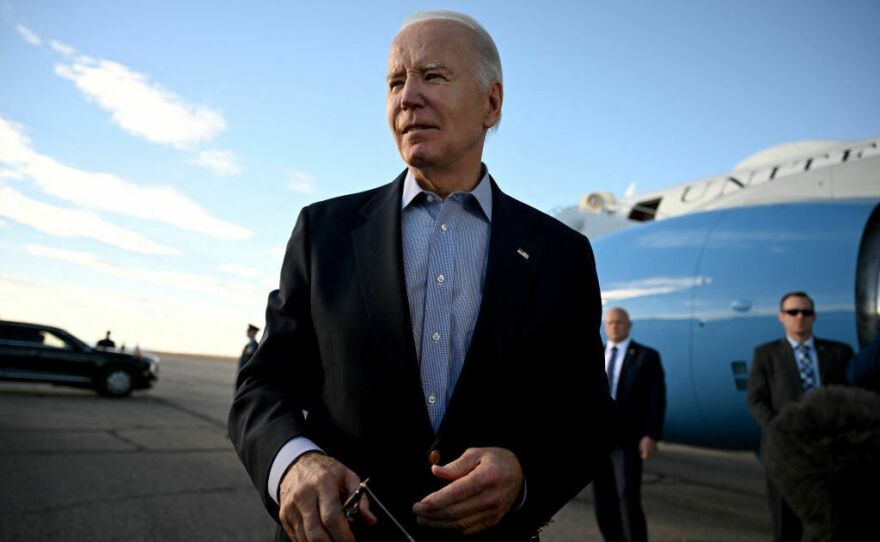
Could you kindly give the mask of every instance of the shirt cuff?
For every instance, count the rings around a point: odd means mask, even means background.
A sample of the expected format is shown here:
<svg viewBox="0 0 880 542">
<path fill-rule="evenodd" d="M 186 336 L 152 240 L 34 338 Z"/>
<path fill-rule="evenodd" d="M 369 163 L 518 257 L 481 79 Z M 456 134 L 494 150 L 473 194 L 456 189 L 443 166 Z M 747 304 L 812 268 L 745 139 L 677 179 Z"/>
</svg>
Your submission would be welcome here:
<svg viewBox="0 0 880 542">
<path fill-rule="evenodd" d="M 279 499 L 280 484 L 283 476 L 296 459 L 297 459 L 303 454 L 310 451 L 317 451 L 322 452 L 321 448 L 309 439 L 301 436 L 292 438 L 279 450 L 274 459 L 269 472 L 267 487 L 268 494 L 276 504 L 280 504 Z"/>
</svg>

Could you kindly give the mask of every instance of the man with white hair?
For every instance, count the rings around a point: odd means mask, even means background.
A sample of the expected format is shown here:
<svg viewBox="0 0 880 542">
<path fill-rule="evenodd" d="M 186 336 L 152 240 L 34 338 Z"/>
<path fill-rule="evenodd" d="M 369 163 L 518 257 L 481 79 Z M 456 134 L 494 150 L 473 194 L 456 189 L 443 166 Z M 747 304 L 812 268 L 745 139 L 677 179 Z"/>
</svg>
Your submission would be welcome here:
<svg viewBox="0 0 880 542">
<path fill-rule="evenodd" d="M 229 422 L 229 433 L 269 512 L 280 524 L 278 540 L 331 541 L 459 540 L 516 542 L 536 539 L 539 528 L 589 481 L 596 461 L 610 449 L 613 407 L 604 376 L 599 328 L 601 308 L 593 255 L 587 238 L 501 192 L 481 160 L 485 136 L 499 122 L 503 97 L 502 72 L 498 52 L 490 35 L 472 17 L 452 12 L 426 12 L 410 18 L 393 41 L 388 59 L 386 116 L 407 169 L 387 186 L 310 205 L 302 210 L 287 248 L 278 289 L 269 295 L 265 335 L 254 357 L 240 372 Z"/>
</svg>

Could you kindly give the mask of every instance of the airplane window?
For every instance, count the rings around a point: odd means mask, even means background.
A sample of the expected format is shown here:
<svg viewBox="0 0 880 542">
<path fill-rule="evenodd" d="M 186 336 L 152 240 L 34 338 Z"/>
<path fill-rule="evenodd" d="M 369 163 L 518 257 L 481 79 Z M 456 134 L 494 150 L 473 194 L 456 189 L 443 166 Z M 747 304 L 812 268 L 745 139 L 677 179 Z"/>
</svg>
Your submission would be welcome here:
<svg viewBox="0 0 880 542">
<path fill-rule="evenodd" d="M 745 361 L 735 361 L 731 363 L 733 374 L 736 375 L 748 375 L 748 370 L 747 365 Z"/>
<path fill-rule="evenodd" d="M 663 198 L 656 198 L 658 199 L 647 200 L 640 202 L 633 206 L 628 218 L 632 220 L 641 222 L 654 220 L 659 206 Z"/>
<path fill-rule="evenodd" d="M 748 386 L 748 367 L 745 361 L 738 360 L 731 362 L 731 367 L 734 377 L 734 382 L 735 386 L 738 391 L 746 391 Z"/>
<path fill-rule="evenodd" d="M 844 161 L 850 161 L 862 158 L 866 158 L 875 155 L 880 154 L 880 150 L 875 142 L 873 141 L 866 145 L 861 147 L 853 147 L 847 150 L 844 155 Z"/>
</svg>

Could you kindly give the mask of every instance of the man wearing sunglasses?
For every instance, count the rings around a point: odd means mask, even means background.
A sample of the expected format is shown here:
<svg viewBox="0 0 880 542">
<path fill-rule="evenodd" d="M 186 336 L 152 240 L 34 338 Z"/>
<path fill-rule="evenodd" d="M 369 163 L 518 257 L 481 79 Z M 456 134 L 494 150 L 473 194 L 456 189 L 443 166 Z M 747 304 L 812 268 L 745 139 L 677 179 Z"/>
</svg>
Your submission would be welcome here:
<svg viewBox="0 0 880 542">
<path fill-rule="evenodd" d="M 805 394 L 821 386 L 845 383 L 847 362 L 853 357 L 853 348 L 843 343 L 813 337 L 813 328 L 816 318 L 814 302 L 805 292 L 798 291 L 785 294 L 780 301 L 780 311 L 778 317 L 785 331 L 784 338 L 761 345 L 755 349 L 748 387 L 748 402 L 752 414 L 762 429 L 762 449 L 764 432 L 767 426 L 786 405 L 801 400 Z M 778 542 L 800 541 L 803 533 L 802 522 L 788 505 L 779 490 L 768 477 L 767 482 L 768 497 L 774 528 L 774 540 Z"/>
</svg>

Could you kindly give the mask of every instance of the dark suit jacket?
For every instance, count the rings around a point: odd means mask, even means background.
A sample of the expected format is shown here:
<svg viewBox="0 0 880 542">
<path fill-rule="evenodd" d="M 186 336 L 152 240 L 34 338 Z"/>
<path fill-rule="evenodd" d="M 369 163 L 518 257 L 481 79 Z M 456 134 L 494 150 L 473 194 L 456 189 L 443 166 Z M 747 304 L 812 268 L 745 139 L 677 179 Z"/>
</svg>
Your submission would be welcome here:
<svg viewBox="0 0 880 542">
<path fill-rule="evenodd" d="M 847 384 L 857 386 L 877 392 L 880 392 L 880 333 L 878 333 L 872 341 L 855 355 L 849 363 L 847 367 Z"/>
<path fill-rule="evenodd" d="M 258 344 L 255 339 L 251 338 L 248 342 L 243 349 L 242 353 L 239 360 L 239 369 L 245 364 L 246 364 L 256 351 Z"/>
<path fill-rule="evenodd" d="M 785 405 L 799 400 L 804 396 L 794 352 L 788 340 L 784 338 L 761 345 L 754 350 L 753 362 L 748 384 L 748 403 L 753 416 L 763 430 Z M 847 363 L 853 356 L 852 348 L 848 345 L 839 342 L 814 338 L 818 361 L 821 385 L 844 384 Z"/>
<path fill-rule="evenodd" d="M 643 436 L 649 436 L 655 440 L 662 440 L 666 401 L 666 393 L 664 373 L 658 351 L 631 340 L 624 358 L 617 387 L 616 402 L 620 410 L 621 418 L 620 445 L 628 446 L 637 445 Z"/>
<path fill-rule="evenodd" d="M 457 539 L 447 533 L 415 527 L 411 505 L 441 486 L 429 471 L 428 454 L 437 449 L 444 464 L 470 447 L 497 446 L 513 450 L 523 467 L 528 494 L 523 508 L 509 513 L 499 525 L 467 540 L 523 541 L 590 481 L 595 458 L 609 451 L 614 408 L 607 390 L 599 331 L 601 307 L 592 251 L 586 239 L 561 223 L 503 194 L 492 181 L 493 211 L 485 285 L 476 327 L 457 385 L 437 434 L 433 434 L 423 395 L 406 294 L 401 245 L 400 207 L 404 173 L 392 183 L 376 189 L 317 203 L 303 209 L 292 234 L 282 268 L 280 288 L 269 295 L 265 334 L 253 359 L 240 372 L 229 420 L 230 436 L 271 516 L 277 519 L 277 507 L 266 492 L 268 472 L 278 449 L 293 436 L 307 436 L 362 477 L 370 477 L 372 489 L 420 542 Z M 357 533 L 358 539 L 390 542 L 403 539 L 379 513 L 380 527 Z"/>
</svg>

